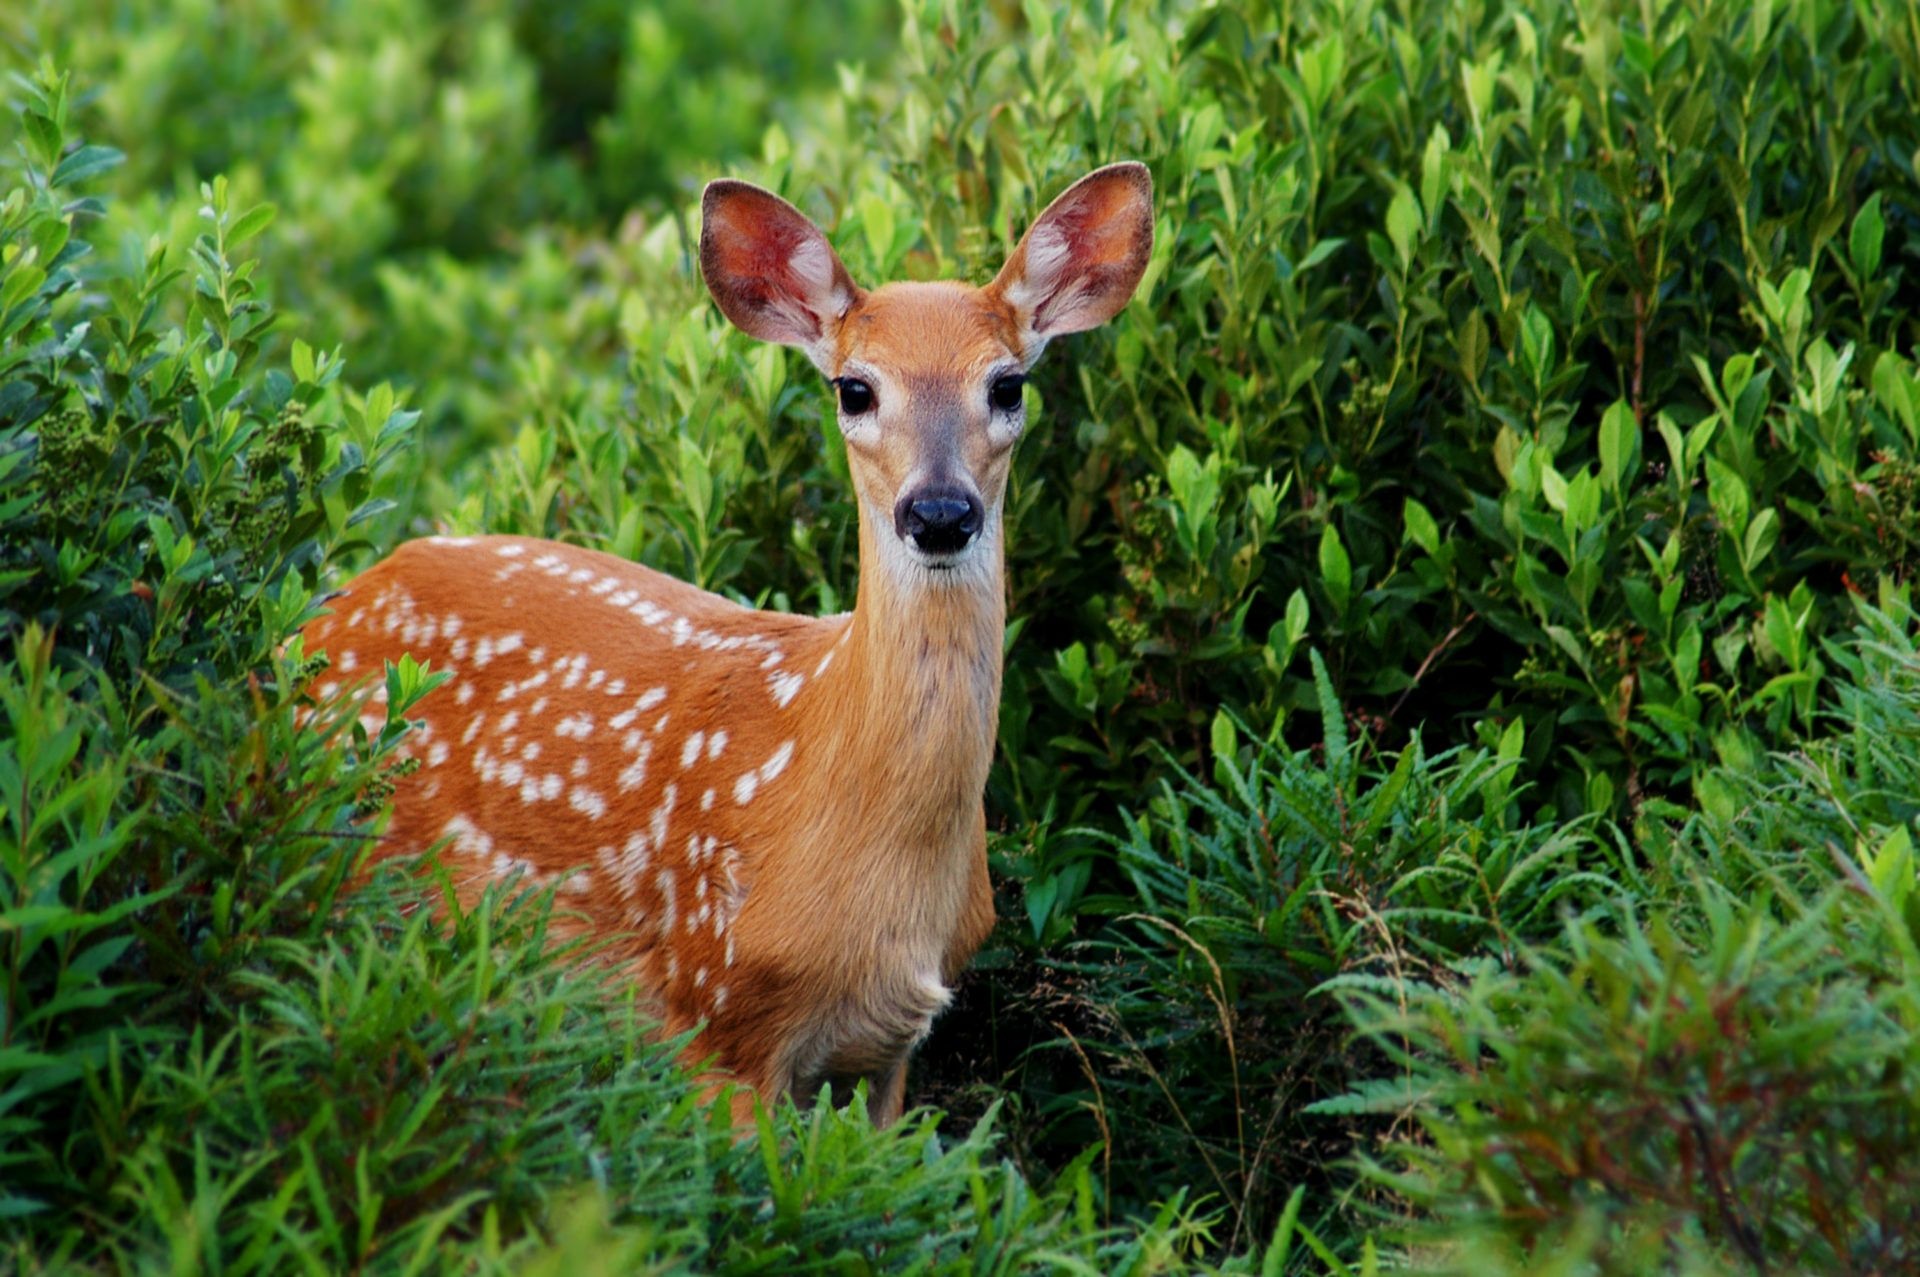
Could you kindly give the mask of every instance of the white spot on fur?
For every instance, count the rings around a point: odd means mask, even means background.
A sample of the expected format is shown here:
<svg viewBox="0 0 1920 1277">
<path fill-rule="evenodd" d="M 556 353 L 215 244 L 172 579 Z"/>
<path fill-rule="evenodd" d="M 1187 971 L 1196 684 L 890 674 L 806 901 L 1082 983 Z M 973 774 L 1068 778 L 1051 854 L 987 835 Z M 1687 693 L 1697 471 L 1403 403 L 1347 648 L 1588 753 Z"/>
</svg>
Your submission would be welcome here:
<svg viewBox="0 0 1920 1277">
<path fill-rule="evenodd" d="M 708 759 L 713 760 L 718 759 L 725 749 L 729 737 L 728 732 L 723 729 L 713 733 L 708 745 Z"/>
<path fill-rule="evenodd" d="M 644 739 L 639 742 L 633 759 L 618 777 L 618 784 L 623 793 L 639 788 L 644 782 L 647 771 L 648 760 L 652 749 L 652 742 Z"/>
<path fill-rule="evenodd" d="M 804 676 L 794 673 L 784 672 L 772 675 L 769 680 L 769 684 L 773 698 L 780 707 L 786 708 L 804 684 Z"/>
<path fill-rule="evenodd" d="M 569 802 L 571 807 L 595 820 L 603 818 L 608 810 L 605 799 L 596 792 L 581 786 L 576 786 L 570 791 Z"/>
<path fill-rule="evenodd" d="M 463 814 L 456 814 L 442 827 L 442 836 L 452 837 L 451 848 L 455 853 L 466 856 L 485 857 L 491 855 L 494 841 Z"/>
<path fill-rule="evenodd" d="M 655 879 L 661 899 L 662 916 L 660 926 L 663 935 L 671 932 L 676 918 L 678 905 L 674 872 L 669 869 L 661 869 Z"/>
<path fill-rule="evenodd" d="M 684 741 L 681 753 L 681 766 L 683 770 L 690 768 L 700 755 L 705 743 L 705 735 L 703 731 L 697 730 Z"/>
<path fill-rule="evenodd" d="M 795 749 L 795 741 L 789 740 L 780 745 L 774 753 L 761 767 L 760 771 L 762 783 L 770 782 L 781 774 L 792 759 Z"/>
<path fill-rule="evenodd" d="M 609 869 L 616 874 L 623 898 L 631 899 L 637 891 L 640 878 L 648 866 L 651 850 L 644 833 L 636 831 L 628 837 L 617 859 L 613 858 L 612 848 L 607 848 L 604 854 L 610 862 Z"/>
<path fill-rule="evenodd" d="M 664 846 L 666 839 L 670 818 L 677 796 L 677 786 L 669 782 L 664 788 L 660 805 L 651 813 L 649 833 L 654 846 Z"/>
</svg>

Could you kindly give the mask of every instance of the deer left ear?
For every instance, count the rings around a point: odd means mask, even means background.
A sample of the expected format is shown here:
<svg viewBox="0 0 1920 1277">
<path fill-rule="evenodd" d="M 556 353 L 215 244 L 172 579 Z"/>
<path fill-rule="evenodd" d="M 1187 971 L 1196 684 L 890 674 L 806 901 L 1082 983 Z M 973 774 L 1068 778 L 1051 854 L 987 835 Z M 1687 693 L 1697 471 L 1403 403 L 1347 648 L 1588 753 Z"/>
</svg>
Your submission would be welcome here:
<svg viewBox="0 0 1920 1277">
<path fill-rule="evenodd" d="M 1025 360 L 1030 366 L 1051 337 L 1096 327 L 1114 317 L 1130 300 L 1148 264 L 1153 240 L 1152 179 L 1144 163 L 1124 162 L 1103 167 L 1080 179 L 1054 200 L 1029 230 L 986 291 L 1010 307 L 1021 335 Z"/>
</svg>

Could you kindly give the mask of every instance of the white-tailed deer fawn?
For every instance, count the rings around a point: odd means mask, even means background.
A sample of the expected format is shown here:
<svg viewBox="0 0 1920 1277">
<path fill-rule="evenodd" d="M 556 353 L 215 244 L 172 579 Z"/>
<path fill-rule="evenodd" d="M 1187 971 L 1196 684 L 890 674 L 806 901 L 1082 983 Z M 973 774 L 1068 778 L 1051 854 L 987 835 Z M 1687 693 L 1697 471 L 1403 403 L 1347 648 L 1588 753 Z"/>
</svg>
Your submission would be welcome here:
<svg viewBox="0 0 1920 1277">
<path fill-rule="evenodd" d="M 1152 186 L 1145 166 L 1125 162 L 1092 172 L 1055 199 L 987 287 L 948 282 L 857 287 L 818 229 L 784 200 L 740 181 L 715 181 L 705 191 L 699 260 L 711 293 L 730 321 L 757 338 L 801 348 L 834 387 L 859 509 L 859 590 L 853 613 L 819 618 L 754 611 L 605 553 L 516 537 L 432 537 L 407 544 L 357 579 L 306 632 L 307 648 L 330 654 L 322 697 L 407 651 L 453 677 L 418 708 L 424 725 L 408 739 L 420 770 L 400 781 L 380 856 L 421 854 L 438 842 L 464 899 L 511 873 L 559 884 L 561 906 L 636 986 L 668 1034 L 706 1025 L 688 1052 L 767 1099 L 867 1077 L 876 1121 L 901 1114 L 907 1059 L 993 922 L 982 807 L 1000 700 L 1005 605 L 1002 509 L 1012 449 L 1024 430 L 1023 377 L 1052 337 L 1101 325 L 1127 304 L 1149 260 Z M 740 1091 L 735 1117 L 749 1119 L 753 1096 Z"/>
</svg>

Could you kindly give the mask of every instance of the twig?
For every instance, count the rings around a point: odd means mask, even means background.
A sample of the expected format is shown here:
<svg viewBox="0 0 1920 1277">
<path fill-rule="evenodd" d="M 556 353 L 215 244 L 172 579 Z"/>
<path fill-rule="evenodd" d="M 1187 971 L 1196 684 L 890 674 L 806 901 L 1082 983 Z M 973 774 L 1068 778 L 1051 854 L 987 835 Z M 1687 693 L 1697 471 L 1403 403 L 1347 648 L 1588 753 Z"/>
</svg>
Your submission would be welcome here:
<svg viewBox="0 0 1920 1277">
<path fill-rule="evenodd" d="M 1417 687 L 1434 663 L 1463 631 L 1477 619 L 1477 613 L 1471 611 L 1446 634 L 1427 654 L 1416 671 L 1411 682 L 1385 716 L 1390 721 L 1394 720 L 1406 700 Z"/>
</svg>

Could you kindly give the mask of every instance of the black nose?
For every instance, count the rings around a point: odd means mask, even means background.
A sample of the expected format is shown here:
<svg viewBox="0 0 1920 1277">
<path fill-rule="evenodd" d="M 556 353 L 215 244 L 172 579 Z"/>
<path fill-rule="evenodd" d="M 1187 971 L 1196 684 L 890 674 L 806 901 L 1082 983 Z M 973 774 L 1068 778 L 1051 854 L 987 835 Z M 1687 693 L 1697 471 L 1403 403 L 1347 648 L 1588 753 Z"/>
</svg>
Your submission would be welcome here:
<svg viewBox="0 0 1920 1277">
<path fill-rule="evenodd" d="M 895 511 L 896 533 L 925 552 L 936 554 L 953 554 L 964 548 L 979 531 L 984 513 L 977 498 L 955 491 L 912 493 L 901 499 Z"/>
</svg>

